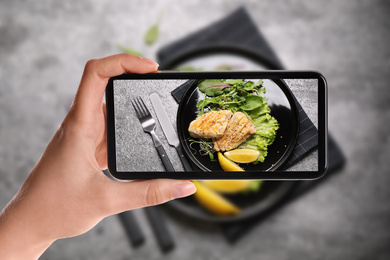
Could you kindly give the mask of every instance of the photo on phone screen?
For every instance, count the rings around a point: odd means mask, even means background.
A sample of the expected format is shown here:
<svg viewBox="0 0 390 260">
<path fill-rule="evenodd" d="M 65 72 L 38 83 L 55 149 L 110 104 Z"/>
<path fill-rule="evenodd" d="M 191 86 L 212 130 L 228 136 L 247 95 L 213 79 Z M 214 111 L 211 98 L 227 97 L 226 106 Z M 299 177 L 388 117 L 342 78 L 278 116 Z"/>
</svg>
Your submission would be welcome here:
<svg viewBox="0 0 390 260">
<path fill-rule="evenodd" d="M 110 170 L 122 176 L 128 173 L 137 173 L 139 177 L 163 176 L 167 169 L 163 161 L 168 157 L 177 176 L 178 172 L 185 172 L 181 158 L 174 146 L 170 146 L 172 138 L 178 139 L 180 148 L 192 168 L 191 177 L 198 173 L 199 178 L 285 178 L 316 178 L 326 168 L 324 139 L 326 134 L 324 91 L 324 81 L 319 77 L 296 78 L 294 74 L 292 78 L 240 73 L 240 77 L 227 73 L 200 77 L 174 78 L 172 74 L 164 78 L 149 78 L 145 76 L 138 78 L 114 78 L 111 82 L 108 104 L 113 110 L 106 115 L 113 118 L 108 125 L 110 150 L 109 154 Z M 155 125 L 154 131 L 166 153 L 163 160 L 150 134 L 145 132 L 134 105 L 134 100 L 141 98 Z M 156 108 L 150 95 L 158 96 L 162 107 Z M 171 132 L 162 128 L 163 120 L 172 126 Z M 166 118 L 160 118 L 161 110 L 165 112 Z"/>
</svg>

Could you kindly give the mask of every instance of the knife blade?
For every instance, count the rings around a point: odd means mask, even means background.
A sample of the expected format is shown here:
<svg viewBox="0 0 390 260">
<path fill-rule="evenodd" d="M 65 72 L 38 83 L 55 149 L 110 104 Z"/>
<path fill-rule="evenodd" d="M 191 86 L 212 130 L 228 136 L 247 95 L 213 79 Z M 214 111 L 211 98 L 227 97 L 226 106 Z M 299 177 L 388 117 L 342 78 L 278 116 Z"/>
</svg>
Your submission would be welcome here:
<svg viewBox="0 0 390 260">
<path fill-rule="evenodd" d="M 157 116 L 159 122 L 168 141 L 169 145 L 173 146 L 175 147 L 181 161 L 186 172 L 187 171 L 192 171 L 192 168 L 189 162 L 185 156 L 181 145 L 178 137 L 170 121 L 159 96 L 157 93 L 154 93 L 150 95 L 151 102 L 153 106 L 155 112 Z"/>
</svg>

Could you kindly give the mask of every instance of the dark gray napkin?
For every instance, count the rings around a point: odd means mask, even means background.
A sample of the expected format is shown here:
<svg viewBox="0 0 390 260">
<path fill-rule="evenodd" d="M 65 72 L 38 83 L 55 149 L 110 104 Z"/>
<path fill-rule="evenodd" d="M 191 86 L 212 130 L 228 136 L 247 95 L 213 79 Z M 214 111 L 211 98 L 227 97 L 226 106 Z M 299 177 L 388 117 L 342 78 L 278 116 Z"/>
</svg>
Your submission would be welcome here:
<svg viewBox="0 0 390 260">
<path fill-rule="evenodd" d="M 161 67 L 187 52 L 203 47 L 219 45 L 227 45 L 244 48 L 256 53 L 261 56 L 266 60 L 265 66 L 269 69 L 283 69 L 283 65 L 253 22 L 244 8 L 240 8 L 225 18 L 203 29 L 164 47 L 158 52 L 157 56 Z M 289 197 L 268 211 L 244 222 L 229 223 L 221 225 L 222 229 L 228 241 L 232 242 L 236 241 L 245 234 L 255 225 L 267 216 L 299 195 L 313 187 L 325 178 L 323 178 L 318 181 L 305 181 L 297 182 L 297 187 Z M 300 131 L 296 146 L 292 154 L 284 166 L 288 167 L 297 161 L 318 145 L 316 137 L 318 133 L 317 130 L 299 103 L 296 102 L 300 117 Z M 329 172 L 341 167 L 345 163 L 345 158 L 338 146 L 329 134 L 328 150 L 329 154 Z M 180 86 L 172 92 L 173 96 L 178 103 L 191 82 L 187 82 Z"/>
<path fill-rule="evenodd" d="M 270 69 L 281 69 L 283 68 L 282 64 L 257 27 L 249 16 L 245 8 L 241 7 L 226 17 L 207 27 L 189 35 L 186 37 L 162 48 L 157 54 L 158 60 L 160 65 L 163 65 L 187 52 L 204 47 L 219 45 L 222 45 L 240 47 L 246 50 L 260 54 L 265 60 L 267 64 L 264 64 Z"/>
</svg>

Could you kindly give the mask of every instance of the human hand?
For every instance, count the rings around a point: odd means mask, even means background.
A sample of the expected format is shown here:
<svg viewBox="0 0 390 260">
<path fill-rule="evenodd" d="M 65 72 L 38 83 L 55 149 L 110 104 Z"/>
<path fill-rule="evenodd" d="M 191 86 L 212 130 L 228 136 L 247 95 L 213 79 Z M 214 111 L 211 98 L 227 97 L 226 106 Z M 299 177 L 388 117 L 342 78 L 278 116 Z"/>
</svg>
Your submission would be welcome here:
<svg viewBox="0 0 390 260">
<path fill-rule="evenodd" d="M 104 92 L 109 78 L 126 72 L 141 73 L 156 72 L 158 65 L 151 60 L 128 54 L 120 54 L 87 62 L 79 87 L 68 114 L 50 142 L 42 156 L 17 194 L 0 214 L 0 254 L 3 259 L 36 259 L 57 239 L 76 236 L 86 232 L 107 216 L 128 210 L 164 203 L 172 199 L 192 195 L 196 189 L 190 181 L 161 179 L 138 181 L 127 183 L 116 182 L 108 178 L 101 171 L 107 168 L 107 154 Z"/>
</svg>

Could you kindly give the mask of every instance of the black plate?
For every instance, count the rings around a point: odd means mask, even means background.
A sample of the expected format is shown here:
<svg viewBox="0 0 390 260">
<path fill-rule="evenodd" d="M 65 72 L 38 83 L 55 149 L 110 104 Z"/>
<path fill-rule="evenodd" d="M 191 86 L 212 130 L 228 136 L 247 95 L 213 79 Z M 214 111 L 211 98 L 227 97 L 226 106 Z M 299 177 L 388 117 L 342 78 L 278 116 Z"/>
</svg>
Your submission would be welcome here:
<svg viewBox="0 0 390 260">
<path fill-rule="evenodd" d="M 245 193 L 226 195 L 223 196 L 239 207 L 241 211 L 238 215 L 222 216 L 213 215 L 200 205 L 193 196 L 188 197 L 171 201 L 167 204 L 176 210 L 192 218 L 199 220 L 218 223 L 227 223 L 245 220 L 252 217 L 265 213 L 272 209 L 280 202 L 288 198 L 298 183 L 294 181 L 264 181 L 259 192 L 245 194 Z"/>
<path fill-rule="evenodd" d="M 280 125 L 274 143 L 268 147 L 268 154 L 263 163 L 254 164 L 240 165 L 246 171 L 272 171 L 281 167 L 293 150 L 297 139 L 299 128 L 299 115 L 295 105 L 294 97 L 285 83 L 281 80 L 263 80 L 266 91 L 267 102 L 271 110 L 271 115 L 275 117 Z M 196 119 L 198 111 L 196 107 L 198 100 L 204 97 L 197 87 L 197 82 L 194 82 L 188 89 L 184 95 L 179 106 L 177 120 L 177 126 L 179 138 L 186 154 L 197 167 L 203 171 L 222 171 L 218 161 L 211 161 L 208 155 L 202 155 L 199 151 L 200 149 L 199 144 L 191 144 L 188 128 L 192 120 Z"/>
</svg>

